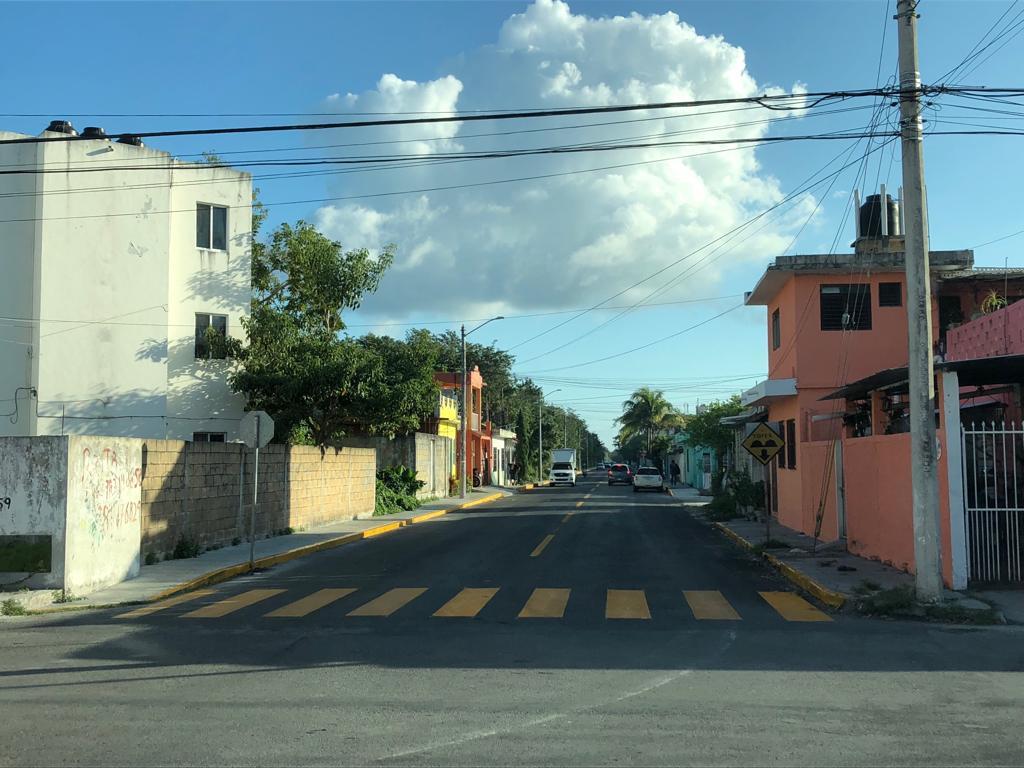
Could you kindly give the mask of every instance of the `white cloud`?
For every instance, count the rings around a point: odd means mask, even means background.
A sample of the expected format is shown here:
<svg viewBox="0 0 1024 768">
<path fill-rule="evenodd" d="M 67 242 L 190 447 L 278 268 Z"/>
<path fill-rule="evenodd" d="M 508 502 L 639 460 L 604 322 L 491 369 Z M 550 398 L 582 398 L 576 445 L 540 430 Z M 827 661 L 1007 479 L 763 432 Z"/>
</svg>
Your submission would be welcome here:
<svg viewBox="0 0 1024 768">
<path fill-rule="evenodd" d="M 371 199 L 323 207 L 314 218 L 318 227 L 350 248 L 397 243 L 400 256 L 376 295 L 364 302 L 364 311 L 393 317 L 415 312 L 463 316 L 483 310 L 505 312 L 578 306 L 600 299 L 665 266 L 738 225 L 785 196 L 774 179 L 763 172 L 752 149 L 715 153 L 720 147 L 675 147 L 454 162 L 448 161 L 342 176 L 337 195 L 369 195 L 395 191 L 477 184 L 461 189 Z M 778 90 L 759 85 L 747 70 L 743 50 L 716 36 L 703 36 L 673 13 L 595 18 L 575 13 L 560 0 L 541 0 L 505 21 L 494 44 L 461 56 L 448 75 L 422 83 L 385 73 L 373 91 L 328 99 L 327 105 L 341 112 L 401 112 L 593 105 L 753 96 Z M 424 157 L 453 151 L 525 148 L 618 140 L 687 140 L 696 134 L 678 132 L 726 126 L 715 137 L 759 137 L 768 133 L 765 125 L 739 125 L 767 116 L 757 110 L 680 116 L 683 111 L 622 114 L 526 121 L 450 123 L 369 129 L 345 141 L 402 141 L 366 148 L 369 154 L 400 153 Z M 671 297 L 707 295 L 727 266 L 779 254 L 814 208 L 811 197 L 716 262 L 697 263 L 706 250 L 625 297 L 638 300 L 689 266 L 699 270 L 671 291 Z M 489 181 L 543 175 L 552 177 L 490 186 Z M 530 132 L 534 129 L 610 122 L 582 129 Z"/>
</svg>

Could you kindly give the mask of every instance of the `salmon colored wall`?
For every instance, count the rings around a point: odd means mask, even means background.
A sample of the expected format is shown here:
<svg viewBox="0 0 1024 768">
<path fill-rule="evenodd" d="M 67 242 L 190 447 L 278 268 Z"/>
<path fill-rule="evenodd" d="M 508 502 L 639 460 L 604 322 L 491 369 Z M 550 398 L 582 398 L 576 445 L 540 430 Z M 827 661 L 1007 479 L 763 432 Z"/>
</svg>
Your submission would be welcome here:
<svg viewBox="0 0 1024 768">
<path fill-rule="evenodd" d="M 832 441 L 802 442 L 798 464 L 801 469 L 802 487 L 802 531 L 813 537 L 823 484 L 826 479 L 826 463 L 830 454 L 834 449 Z M 825 501 L 819 538 L 824 541 L 834 541 L 838 536 L 838 523 L 835 499 L 835 475 L 833 467 L 824 487 Z"/>
<path fill-rule="evenodd" d="M 951 328 L 947 333 L 946 359 L 952 361 L 1024 353 L 1024 300 L 955 328 Z"/>
<path fill-rule="evenodd" d="M 797 308 L 795 280 L 787 280 L 783 287 L 767 306 L 767 342 L 769 365 L 769 378 L 792 378 L 796 377 L 797 357 L 797 344 L 794 343 L 800 314 Z M 772 317 L 777 308 L 780 313 L 780 345 L 778 350 L 773 350 Z"/>
<path fill-rule="evenodd" d="M 878 560 L 911 573 L 915 571 L 910 456 L 910 435 L 905 433 L 846 439 L 843 443 L 848 550 L 856 555 Z M 950 530 L 947 475 L 945 459 L 945 438 L 943 430 L 939 430 L 942 449 L 939 465 L 940 528 L 943 578 L 947 585 L 951 584 Z"/>
<path fill-rule="evenodd" d="M 797 374 L 798 386 L 835 388 L 885 369 L 906 365 L 908 356 L 905 277 L 901 272 L 866 275 L 802 275 L 795 277 L 797 314 L 806 313 L 796 346 L 800 365 Z M 871 284 L 871 331 L 822 331 L 820 323 L 820 286 L 835 284 Z M 904 300 L 901 307 L 878 307 L 878 285 L 882 282 L 900 282 Z"/>
<path fill-rule="evenodd" d="M 778 510 L 777 517 L 780 523 L 788 527 L 800 530 L 802 521 L 801 514 L 801 484 L 799 471 L 801 466 L 798 454 L 797 470 L 792 470 L 781 467 L 777 469 L 778 501 Z M 773 422 L 791 419 L 798 419 L 798 397 L 788 397 L 774 400 L 770 405 L 768 419 Z"/>
</svg>

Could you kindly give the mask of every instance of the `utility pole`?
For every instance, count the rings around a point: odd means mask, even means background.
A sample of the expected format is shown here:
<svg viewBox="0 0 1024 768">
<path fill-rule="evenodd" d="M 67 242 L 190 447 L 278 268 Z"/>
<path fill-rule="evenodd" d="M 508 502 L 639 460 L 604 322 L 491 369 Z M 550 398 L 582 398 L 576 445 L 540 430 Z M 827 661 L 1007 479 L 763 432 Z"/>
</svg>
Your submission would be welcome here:
<svg viewBox="0 0 1024 768">
<path fill-rule="evenodd" d="M 940 511 L 938 495 L 932 340 L 932 320 L 927 209 L 924 180 L 923 129 L 921 114 L 921 81 L 918 69 L 917 18 L 916 10 L 919 0 L 898 0 L 895 19 L 898 27 L 898 43 L 903 192 L 905 228 L 905 256 L 909 350 L 909 414 L 911 437 L 912 498 L 917 598 L 922 601 L 935 602 L 941 598 L 943 588 L 940 555 Z M 888 207 L 883 207 L 883 217 L 888 215 Z"/>
</svg>

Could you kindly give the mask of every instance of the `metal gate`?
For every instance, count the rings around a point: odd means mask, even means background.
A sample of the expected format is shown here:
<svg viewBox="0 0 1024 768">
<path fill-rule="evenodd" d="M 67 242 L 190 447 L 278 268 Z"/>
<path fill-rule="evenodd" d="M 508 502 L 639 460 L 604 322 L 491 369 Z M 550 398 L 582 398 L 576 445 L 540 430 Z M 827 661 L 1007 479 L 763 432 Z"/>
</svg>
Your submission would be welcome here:
<svg viewBox="0 0 1024 768">
<path fill-rule="evenodd" d="M 962 430 L 964 498 L 969 580 L 979 582 L 1024 583 L 1024 483 L 1024 426 L 989 423 L 966 425 Z"/>
</svg>

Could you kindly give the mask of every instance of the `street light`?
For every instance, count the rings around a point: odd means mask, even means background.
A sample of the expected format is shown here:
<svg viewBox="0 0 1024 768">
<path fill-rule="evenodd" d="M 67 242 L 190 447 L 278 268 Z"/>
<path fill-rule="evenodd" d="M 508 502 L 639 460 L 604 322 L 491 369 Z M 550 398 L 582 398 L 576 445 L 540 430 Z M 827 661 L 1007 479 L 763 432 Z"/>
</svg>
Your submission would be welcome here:
<svg viewBox="0 0 1024 768">
<path fill-rule="evenodd" d="M 468 332 L 467 333 L 464 323 L 461 327 L 462 359 L 462 411 L 461 416 L 462 438 L 462 452 L 460 490 L 460 498 L 466 499 L 466 488 L 467 466 L 469 435 L 467 428 L 468 393 L 467 388 L 467 352 L 466 337 L 490 323 L 497 320 L 503 320 L 504 316 L 496 316 L 485 321 Z"/>
<path fill-rule="evenodd" d="M 543 389 L 540 389 L 540 398 L 538 404 L 538 472 L 537 479 L 538 485 L 542 484 L 542 468 L 543 458 L 542 440 L 543 432 L 542 409 L 544 394 Z M 563 390 L 560 387 L 547 394 L 554 394 Z"/>
</svg>

